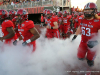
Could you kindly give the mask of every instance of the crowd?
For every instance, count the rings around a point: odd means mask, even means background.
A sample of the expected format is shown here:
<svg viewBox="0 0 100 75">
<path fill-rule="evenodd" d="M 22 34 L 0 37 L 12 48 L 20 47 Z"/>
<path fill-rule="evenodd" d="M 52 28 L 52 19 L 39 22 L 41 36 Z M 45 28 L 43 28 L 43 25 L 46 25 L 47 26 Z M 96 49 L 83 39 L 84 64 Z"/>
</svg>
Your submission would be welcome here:
<svg viewBox="0 0 100 75">
<path fill-rule="evenodd" d="M 0 2 L 0 6 L 3 5 L 9 5 L 7 4 L 11 5 L 14 5 L 20 3 L 25 3 L 30 2 L 34 1 L 32 2 L 38 1 L 42 1 L 40 0 L 12 0 L 14 1 L 9 2 L 11 1 L 6 1 Z M 50 1 L 48 0 L 42 0 L 45 1 Z"/>
</svg>

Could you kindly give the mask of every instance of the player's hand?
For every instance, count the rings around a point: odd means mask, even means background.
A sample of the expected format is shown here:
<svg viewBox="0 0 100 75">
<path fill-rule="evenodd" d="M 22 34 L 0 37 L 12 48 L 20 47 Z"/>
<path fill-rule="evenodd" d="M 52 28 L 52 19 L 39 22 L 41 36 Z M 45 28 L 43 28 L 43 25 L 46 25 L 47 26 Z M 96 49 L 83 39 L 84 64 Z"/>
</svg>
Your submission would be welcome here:
<svg viewBox="0 0 100 75">
<path fill-rule="evenodd" d="M 76 39 L 77 35 L 74 35 L 74 36 L 71 41 L 72 42 Z"/>
<path fill-rule="evenodd" d="M 50 29 L 52 28 L 48 25 L 47 24 L 46 28 Z"/>
<path fill-rule="evenodd" d="M 18 41 L 16 39 L 13 43 L 13 45 L 15 45 L 16 46 Z"/>
<path fill-rule="evenodd" d="M 98 45 L 98 41 L 88 41 L 87 45 L 89 48 L 93 48 L 94 46 Z"/>
<path fill-rule="evenodd" d="M 4 42 L 3 41 L 3 37 L 0 37 L 0 41 Z"/>
<path fill-rule="evenodd" d="M 22 46 L 26 46 L 28 43 L 26 41 L 22 43 Z"/>
</svg>

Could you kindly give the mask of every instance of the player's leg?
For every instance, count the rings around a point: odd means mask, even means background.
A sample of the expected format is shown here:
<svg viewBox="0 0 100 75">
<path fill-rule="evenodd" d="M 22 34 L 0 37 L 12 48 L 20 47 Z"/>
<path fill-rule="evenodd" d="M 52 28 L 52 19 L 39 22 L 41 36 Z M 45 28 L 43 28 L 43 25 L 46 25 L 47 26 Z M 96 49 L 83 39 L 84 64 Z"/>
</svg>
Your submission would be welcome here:
<svg viewBox="0 0 100 75">
<path fill-rule="evenodd" d="M 84 60 L 85 58 L 85 57 L 87 50 L 87 44 L 82 42 L 81 42 L 78 49 L 77 56 L 79 60 Z"/>
<path fill-rule="evenodd" d="M 54 32 L 54 37 L 59 38 L 60 38 L 60 34 L 58 30 Z"/>
<path fill-rule="evenodd" d="M 88 66 L 92 67 L 93 65 L 94 67 L 94 60 L 96 57 L 96 51 L 92 51 L 89 49 L 87 53 L 87 62 Z"/>
<path fill-rule="evenodd" d="M 36 41 L 34 41 L 33 44 L 33 51 L 32 51 L 33 53 L 36 49 Z"/>
</svg>

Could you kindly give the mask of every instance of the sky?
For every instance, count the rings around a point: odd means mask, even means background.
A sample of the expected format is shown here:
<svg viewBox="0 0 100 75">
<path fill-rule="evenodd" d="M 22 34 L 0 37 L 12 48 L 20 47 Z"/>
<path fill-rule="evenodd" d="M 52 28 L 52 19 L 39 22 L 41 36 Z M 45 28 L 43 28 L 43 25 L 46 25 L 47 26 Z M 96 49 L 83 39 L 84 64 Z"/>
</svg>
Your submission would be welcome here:
<svg viewBox="0 0 100 75">
<path fill-rule="evenodd" d="M 71 7 L 74 7 L 72 6 L 77 7 L 78 5 L 78 7 L 83 9 L 85 4 L 89 2 L 95 2 L 95 4 L 97 0 L 71 0 Z"/>
</svg>

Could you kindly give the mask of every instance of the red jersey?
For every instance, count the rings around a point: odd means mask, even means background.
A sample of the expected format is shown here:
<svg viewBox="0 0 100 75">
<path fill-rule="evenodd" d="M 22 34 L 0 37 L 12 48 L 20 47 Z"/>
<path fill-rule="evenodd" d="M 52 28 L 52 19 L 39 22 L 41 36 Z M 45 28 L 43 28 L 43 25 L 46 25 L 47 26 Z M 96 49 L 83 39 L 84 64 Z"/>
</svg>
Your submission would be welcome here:
<svg viewBox="0 0 100 75">
<path fill-rule="evenodd" d="M 28 21 L 24 21 L 21 25 L 18 25 L 18 30 L 20 34 L 21 35 L 24 42 L 34 36 L 29 30 L 30 30 L 30 29 L 35 27 L 33 21 L 29 20 L 26 20 Z M 28 44 L 28 46 L 33 45 L 33 51 L 35 51 L 36 47 L 36 41 L 32 41 L 32 42 Z"/>
<path fill-rule="evenodd" d="M 23 41 L 25 41 L 29 39 L 34 36 L 31 32 L 29 32 L 30 29 L 35 27 L 33 21 L 29 20 L 30 21 L 25 21 L 20 25 L 18 25 L 18 30 L 21 35 L 23 39 Z"/>
<path fill-rule="evenodd" d="M 53 22 L 58 22 L 58 21 L 57 17 L 52 17 L 49 19 L 47 19 L 46 24 L 50 26 L 51 27 L 55 26 L 54 25 Z M 46 30 L 50 30 L 55 31 L 59 29 L 48 29 Z"/>
<path fill-rule="evenodd" d="M 3 22 L 1 26 L 2 26 L 3 37 L 9 34 L 9 31 L 8 33 L 7 28 L 12 27 L 14 28 L 14 26 L 12 22 L 13 21 L 7 20 L 3 21 Z M 16 40 L 17 38 L 17 36 L 15 34 L 12 38 L 6 39 L 5 40 L 6 43 L 11 42 L 11 40 Z"/>
<path fill-rule="evenodd" d="M 19 25 L 15 25 L 15 23 L 17 20 L 17 16 L 15 16 L 12 20 L 12 21 L 14 25 L 14 29 L 17 28 L 15 27 Z M 14 31 L 16 32 L 17 37 L 20 37 L 20 35 L 18 31 L 19 30 Z"/>
<path fill-rule="evenodd" d="M 59 26 L 62 21 L 62 17 L 58 17 L 58 24 Z"/>
<path fill-rule="evenodd" d="M 79 26 L 78 21 L 79 17 L 74 18 L 76 17 L 73 18 L 74 22 L 74 28 L 77 28 Z"/>
<path fill-rule="evenodd" d="M 49 29 L 47 28 L 46 34 L 47 38 L 53 38 L 54 37 L 59 38 L 59 34 L 60 36 L 58 29 Z M 52 23 L 57 22 L 58 22 L 58 21 L 57 17 L 52 17 L 49 19 L 47 19 L 46 24 L 50 26 L 51 27 L 53 27 L 55 25 Z"/>
<path fill-rule="evenodd" d="M 72 17 L 72 15 L 69 15 L 66 17 L 71 19 Z"/>
<path fill-rule="evenodd" d="M 63 17 L 63 24 L 69 26 L 70 24 L 70 18 L 72 17 L 70 17 L 66 16 L 68 17 Z"/>
<path fill-rule="evenodd" d="M 81 19 L 80 24 L 79 22 L 82 34 L 81 38 L 82 36 L 82 42 L 86 42 L 96 36 L 97 36 L 98 31 L 100 28 L 100 20 L 98 19 L 87 20 L 85 19 Z"/>
</svg>

